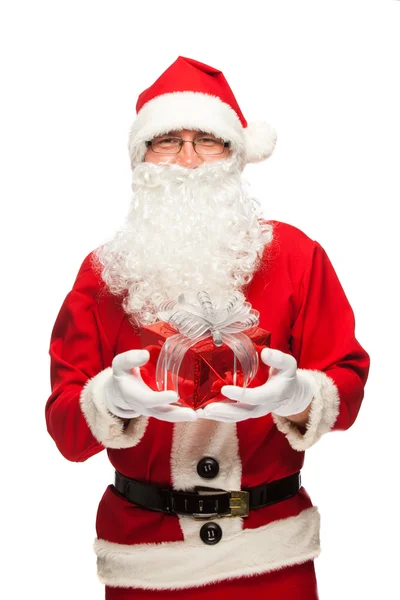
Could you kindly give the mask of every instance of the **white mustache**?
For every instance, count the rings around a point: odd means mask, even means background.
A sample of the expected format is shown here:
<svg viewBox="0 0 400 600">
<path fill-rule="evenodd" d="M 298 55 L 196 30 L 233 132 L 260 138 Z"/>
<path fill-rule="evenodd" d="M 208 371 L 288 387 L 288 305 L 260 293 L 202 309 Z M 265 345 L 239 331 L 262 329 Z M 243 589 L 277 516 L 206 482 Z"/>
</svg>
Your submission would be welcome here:
<svg viewBox="0 0 400 600">
<path fill-rule="evenodd" d="M 184 183 L 200 183 L 204 185 L 226 178 L 227 175 L 232 174 L 240 175 L 239 163 L 236 155 L 225 159 L 202 164 L 195 168 L 185 167 L 181 165 L 172 163 L 156 163 L 144 162 L 135 167 L 132 174 L 132 186 L 133 190 L 143 187 L 148 188 L 155 188 L 170 183 L 177 185 Z"/>
</svg>

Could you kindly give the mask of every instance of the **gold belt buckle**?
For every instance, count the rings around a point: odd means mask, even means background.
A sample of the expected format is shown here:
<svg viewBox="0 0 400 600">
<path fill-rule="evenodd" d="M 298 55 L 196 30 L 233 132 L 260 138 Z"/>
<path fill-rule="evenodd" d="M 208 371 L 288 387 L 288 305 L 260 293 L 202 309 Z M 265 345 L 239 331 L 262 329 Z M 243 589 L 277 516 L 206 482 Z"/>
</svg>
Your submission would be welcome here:
<svg viewBox="0 0 400 600">
<path fill-rule="evenodd" d="M 229 504 L 230 508 L 230 514 L 227 516 L 234 517 L 247 517 L 249 514 L 249 492 L 245 491 L 231 491 Z"/>
<path fill-rule="evenodd" d="M 249 514 L 249 492 L 245 491 L 229 491 L 230 496 L 229 501 L 229 505 L 230 513 L 193 513 L 192 517 L 195 520 L 205 520 L 213 518 L 240 517 L 247 517 Z M 208 492 L 198 489 L 196 490 L 201 495 L 205 495 L 215 493 L 217 490 L 212 490 Z M 200 503 L 200 508 L 202 511 L 202 506 Z M 219 493 L 227 493 L 222 491 Z"/>
</svg>

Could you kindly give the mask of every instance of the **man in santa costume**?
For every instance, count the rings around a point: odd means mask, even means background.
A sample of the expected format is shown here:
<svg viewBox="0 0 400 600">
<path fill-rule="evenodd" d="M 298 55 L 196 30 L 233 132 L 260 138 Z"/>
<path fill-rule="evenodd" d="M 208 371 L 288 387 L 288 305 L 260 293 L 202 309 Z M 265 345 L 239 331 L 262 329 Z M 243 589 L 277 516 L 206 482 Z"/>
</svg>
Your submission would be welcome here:
<svg viewBox="0 0 400 600">
<path fill-rule="evenodd" d="M 243 598 L 241 594 L 255 592 L 257 598 L 311 600 L 318 598 L 313 560 L 319 555 L 319 514 L 299 480 L 305 451 L 330 430 L 347 430 L 355 420 L 361 404 L 369 367 L 369 356 L 355 338 L 353 312 L 328 257 L 321 245 L 291 225 L 262 219 L 260 205 L 251 195 L 240 177 L 246 163 L 264 160 L 272 153 L 276 138 L 273 128 L 261 122 L 248 125 L 226 80 L 220 70 L 181 56 L 138 98 L 136 119 L 130 131 L 129 149 L 133 173 L 133 201 L 125 224 L 112 240 L 90 254 L 83 262 L 73 286 L 62 305 L 53 330 L 50 349 L 52 392 L 46 406 L 47 427 L 61 453 L 70 461 L 84 461 L 105 448 L 116 473 L 114 484 L 107 488 L 99 504 L 95 545 L 99 578 L 105 585 L 107 600 L 152 598 L 197 599 Z M 160 321 L 160 306 L 167 301 L 194 305 L 200 294 L 207 294 L 217 310 L 227 298 L 248 302 L 259 315 L 259 327 L 271 333 L 270 347 L 260 351 L 261 364 L 270 367 L 267 382 L 223 386 L 219 399 L 197 410 L 178 402 L 177 392 L 146 384 L 142 376 L 151 355 L 141 347 L 140 328 Z"/>
</svg>

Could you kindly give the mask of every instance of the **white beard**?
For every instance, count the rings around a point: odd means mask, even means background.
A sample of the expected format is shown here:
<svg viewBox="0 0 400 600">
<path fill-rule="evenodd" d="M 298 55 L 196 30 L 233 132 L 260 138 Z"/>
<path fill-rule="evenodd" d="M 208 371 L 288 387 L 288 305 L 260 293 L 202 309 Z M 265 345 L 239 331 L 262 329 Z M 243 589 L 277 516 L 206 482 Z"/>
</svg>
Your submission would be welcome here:
<svg viewBox="0 0 400 600">
<path fill-rule="evenodd" d="M 243 182 L 237 159 L 233 157 L 211 163 L 205 163 L 194 169 L 173 165 L 142 163 L 133 170 L 133 202 L 124 226 L 114 238 L 95 252 L 102 268 L 102 278 L 111 292 L 124 297 L 122 305 L 133 323 L 141 327 L 158 321 L 157 308 L 162 300 L 177 300 L 181 292 L 192 303 L 199 291 L 207 291 L 216 303 L 234 291 L 240 291 L 251 279 L 259 265 L 264 247 L 272 240 L 272 226 L 261 222 L 260 203 L 250 196 Z"/>
</svg>

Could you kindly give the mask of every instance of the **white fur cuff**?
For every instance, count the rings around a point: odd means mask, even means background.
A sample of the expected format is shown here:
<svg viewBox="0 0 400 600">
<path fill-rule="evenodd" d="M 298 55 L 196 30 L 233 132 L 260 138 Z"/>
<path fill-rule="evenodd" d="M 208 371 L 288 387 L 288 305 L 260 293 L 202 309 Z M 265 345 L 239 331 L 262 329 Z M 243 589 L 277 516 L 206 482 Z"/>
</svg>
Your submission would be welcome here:
<svg viewBox="0 0 400 600">
<path fill-rule="evenodd" d="M 112 376 L 112 369 L 110 366 L 88 381 L 81 393 L 80 400 L 81 408 L 91 431 L 96 439 L 106 447 L 118 449 L 132 447 L 138 444 L 143 437 L 148 421 L 147 417 L 141 416 L 131 419 L 125 430 L 123 420 L 109 412 L 106 406 L 104 395 L 104 388 L 105 384 Z"/>
<path fill-rule="evenodd" d="M 321 371 L 306 370 L 300 369 L 298 370 L 303 376 L 307 377 L 315 392 L 311 405 L 309 416 L 304 436 L 296 424 L 284 417 L 272 414 L 273 419 L 279 431 L 285 434 L 292 448 L 298 451 L 304 451 L 318 441 L 322 435 L 332 429 L 339 413 L 339 408 L 340 400 L 338 390 L 333 380 Z"/>
</svg>

